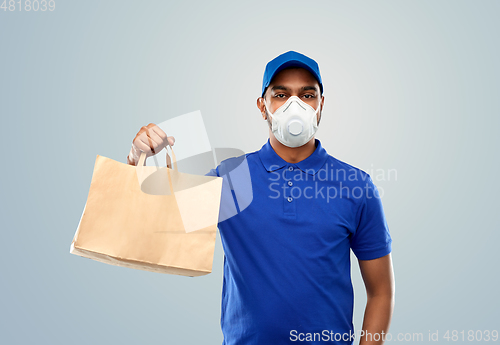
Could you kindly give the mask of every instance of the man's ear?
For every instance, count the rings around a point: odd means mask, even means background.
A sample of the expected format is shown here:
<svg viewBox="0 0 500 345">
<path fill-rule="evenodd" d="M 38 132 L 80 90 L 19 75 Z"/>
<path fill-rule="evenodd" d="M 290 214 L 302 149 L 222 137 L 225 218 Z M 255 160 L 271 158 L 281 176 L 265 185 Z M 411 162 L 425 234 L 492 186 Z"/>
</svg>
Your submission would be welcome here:
<svg viewBox="0 0 500 345">
<path fill-rule="evenodd" d="M 264 101 L 265 100 L 261 97 L 258 97 L 257 100 L 257 107 L 258 107 L 261 114 L 265 121 L 266 119 L 267 121 L 267 115 L 265 106 Z"/>
</svg>

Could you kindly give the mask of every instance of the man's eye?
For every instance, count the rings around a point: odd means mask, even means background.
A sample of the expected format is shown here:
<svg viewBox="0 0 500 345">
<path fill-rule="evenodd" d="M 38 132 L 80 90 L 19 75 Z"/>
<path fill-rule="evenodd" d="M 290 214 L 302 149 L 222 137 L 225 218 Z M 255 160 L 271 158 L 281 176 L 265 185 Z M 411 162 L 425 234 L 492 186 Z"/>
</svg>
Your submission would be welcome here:
<svg viewBox="0 0 500 345">
<path fill-rule="evenodd" d="M 283 98 L 286 96 L 283 94 L 276 94 L 275 97 L 278 98 Z"/>
<path fill-rule="evenodd" d="M 304 98 L 309 99 L 314 98 L 314 96 L 310 94 L 307 94 L 303 96 Z"/>
</svg>

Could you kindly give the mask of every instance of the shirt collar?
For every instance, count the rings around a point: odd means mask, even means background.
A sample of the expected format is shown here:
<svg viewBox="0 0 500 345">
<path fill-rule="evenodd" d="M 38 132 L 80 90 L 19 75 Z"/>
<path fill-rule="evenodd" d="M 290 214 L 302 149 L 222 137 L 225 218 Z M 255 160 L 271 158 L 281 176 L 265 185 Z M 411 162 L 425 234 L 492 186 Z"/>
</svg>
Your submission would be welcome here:
<svg viewBox="0 0 500 345">
<path fill-rule="evenodd" d="M 285 166 L 296 166 L 302 171 L 311 175 L 315 175 L 320 168 L 324 165 L 327 159 L 328 155 L 326 151 L 322 146 L 319 140 L 315 138 L 315 143 L 316 147 L 313 153 L 302 161 L 295 163 L 289 163 L 284 160 L 275 152 L 270 143 L 269 138 L 259 151 L 259 156 L 263 165 L 266 169 L 269 172 L 281 169 Z"/>
</svg>

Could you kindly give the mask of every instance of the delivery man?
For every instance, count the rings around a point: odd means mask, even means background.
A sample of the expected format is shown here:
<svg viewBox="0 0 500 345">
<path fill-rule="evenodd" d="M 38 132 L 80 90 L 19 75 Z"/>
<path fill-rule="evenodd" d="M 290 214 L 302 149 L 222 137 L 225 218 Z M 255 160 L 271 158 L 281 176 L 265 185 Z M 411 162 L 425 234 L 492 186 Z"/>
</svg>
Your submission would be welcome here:
<svg viewBox="0 0 500 345">
<path fill-rule="evenodd" d="M 391 320 L 394 303 L 394 282 L 391 254 L 391 238 L 378 192 L 368 174 L 329 155 L 315 136 L 320 121 L 324 103 L 323 86 L 318 64 L 307 56 L 291 51 L 275 58 L 267 64 L 264 74 L 261 96 L 257 100 L 257 107 L 269 126 L 269 139 L 260 150 L 244 155 L 251 175 L 252 202 L 244 209 L 218 223 L 224 254 L 224 274 L 222 294 L 221 326 L 225 345 L 271 345 L 302 343 L 307 344 L 352 344 L 356 334 L 362 345 L 383 343 Z M 173 145 L 175 140 L 154 124 L 148 124 L 137 133 L 126 161 L 135 166 L 142 150 L 150 156 L 158 152 L 168 144 Z M 350 273 L 350 249 L 356 255 L 367 291 L 367 302 L 362 329 L 355 333 L 352 322 L 354 297 Z M 232 163 L 229 158 L 206 175 L 226 177 L 227 166 Z M 231 192 L 238 200 L 238 189 Z"/>
</svg>

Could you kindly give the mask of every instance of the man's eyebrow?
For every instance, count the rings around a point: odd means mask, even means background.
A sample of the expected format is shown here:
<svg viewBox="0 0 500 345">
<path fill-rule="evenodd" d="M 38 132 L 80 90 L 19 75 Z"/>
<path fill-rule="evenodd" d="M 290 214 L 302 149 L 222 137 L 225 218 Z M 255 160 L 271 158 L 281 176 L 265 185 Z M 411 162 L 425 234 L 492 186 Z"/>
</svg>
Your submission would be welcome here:
<svg viewBox="0 0 500 345">
<path fill-rule="evenodd" d="M 300 89 L 304 91 L 308 90 L 312 90 L 316 91 L 318 90 L 316 86 L 305 86 Z"/>
<path fill-rule="evenodd" d="M 281 85 L 276 85 L 272 87 L 271 90 L 284 90 L 286 91 L 290 89 L 285 86 Z M 301 91 L 305 91 L 310 90 L 318 91 L 318 89 L 316 86 L 310 85 L 312 86 L 305 86 L 300 89 Z"/>
<path fill-rule="evenodd" d="M 288 88 L 282 85 L 277 85 L 275 86 L 274 86 L 270 89 L 273 90 L 288 90 Z"/>
</svg>

